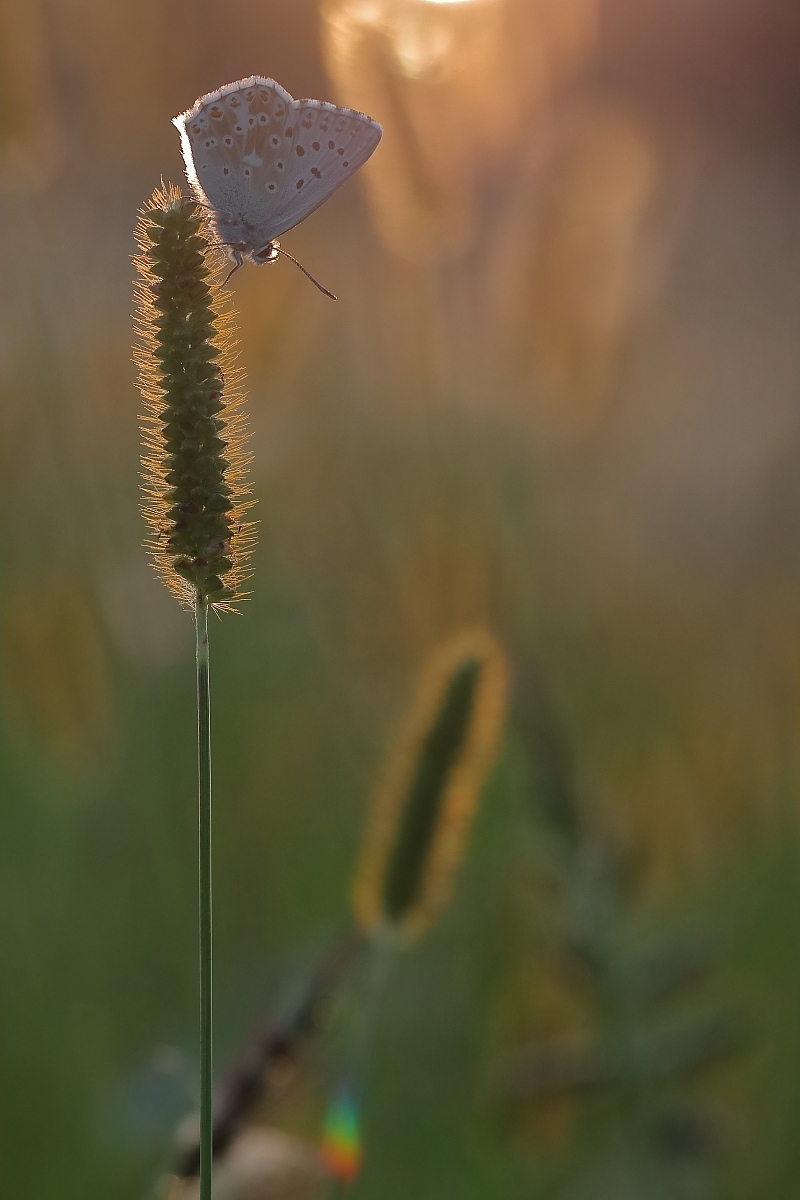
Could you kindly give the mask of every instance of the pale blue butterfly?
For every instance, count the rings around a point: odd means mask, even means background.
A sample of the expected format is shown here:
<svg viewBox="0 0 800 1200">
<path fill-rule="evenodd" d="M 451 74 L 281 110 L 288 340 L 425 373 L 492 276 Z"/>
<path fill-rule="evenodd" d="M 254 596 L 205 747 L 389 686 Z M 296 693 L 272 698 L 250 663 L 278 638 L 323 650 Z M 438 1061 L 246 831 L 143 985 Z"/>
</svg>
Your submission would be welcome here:
<svg viewBox="0 0 800 1200">
<path fill-rule="evenodd" d="M 382 127 L 365 114 L 313 99 L 294 100 L 274 79 L 253 76 L 225 86 L 198 99 L 192 108 L 172 120 L 179 132 L 188 181 L 199 201 L 209 207 L 213 226 L 220 243 L 227 247 L 236 271 L 246 259 L 258 264 L 275 261 L 281 254 L 293 260 L 323 292 L 333 297 L 293 257 L 282 250 L 277 238 L 303 220 L 359 169 L 375 150 L 382 136 Z"/>
</svg>

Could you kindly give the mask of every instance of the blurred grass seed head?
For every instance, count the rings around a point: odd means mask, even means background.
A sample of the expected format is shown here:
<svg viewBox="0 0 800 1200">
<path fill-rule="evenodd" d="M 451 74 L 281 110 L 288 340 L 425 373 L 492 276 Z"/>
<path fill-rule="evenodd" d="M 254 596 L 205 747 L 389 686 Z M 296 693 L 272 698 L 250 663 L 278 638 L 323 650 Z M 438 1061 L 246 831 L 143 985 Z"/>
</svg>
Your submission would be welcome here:
<svg viewBox="0 0 800 1200">
<path fill-rule="evenodd" d="M 441 645 L 424 669 L 407 719 L 388 761 L 385 777 L 375 796 L 353 888 L 353 903 L 358 922 L 365 932 L 413 941 L 427 929 L 450 898 L 454 874 L 463 855 L 468 830 L 485 777 L 494 759 L 505 712 L 507 673 L 505 657 L 497 640 L 486 630 L 475 628 Z"/>
</svg>

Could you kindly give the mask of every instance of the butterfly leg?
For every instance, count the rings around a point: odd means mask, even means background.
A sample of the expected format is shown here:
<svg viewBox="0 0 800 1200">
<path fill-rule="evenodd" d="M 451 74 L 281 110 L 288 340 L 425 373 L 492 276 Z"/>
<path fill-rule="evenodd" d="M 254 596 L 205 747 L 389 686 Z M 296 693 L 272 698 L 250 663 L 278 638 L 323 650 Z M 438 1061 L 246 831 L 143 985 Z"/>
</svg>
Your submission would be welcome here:
<svg viewBox="0 0 800 1200">
<path fill-rule="evenodd" d="M 223 286 L 226 285 L 232 276 L 243 264 L 244 259 L 239 248 L 233 247 L 230 257 L 234 260 L 234 265 L 223 282 Z"/>
</svg>

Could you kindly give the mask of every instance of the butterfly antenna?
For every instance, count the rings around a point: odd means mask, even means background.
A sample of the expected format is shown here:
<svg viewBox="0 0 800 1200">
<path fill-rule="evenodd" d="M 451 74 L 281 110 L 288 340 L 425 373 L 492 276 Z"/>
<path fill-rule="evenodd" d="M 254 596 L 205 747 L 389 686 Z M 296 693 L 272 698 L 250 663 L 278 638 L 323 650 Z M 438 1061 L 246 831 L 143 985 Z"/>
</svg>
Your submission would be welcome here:
<svg viewBox="0 0 800 1200">
<path fill-rule="evenodd" d="M 336 302 L 337 296 L 327 289 L 317 280 L 311 274 L 299 261 L 290 254 L 274 243 L 273 244 L 278 253 L 292 261 L 313 284 L 324 294 Z"/>
</svg>

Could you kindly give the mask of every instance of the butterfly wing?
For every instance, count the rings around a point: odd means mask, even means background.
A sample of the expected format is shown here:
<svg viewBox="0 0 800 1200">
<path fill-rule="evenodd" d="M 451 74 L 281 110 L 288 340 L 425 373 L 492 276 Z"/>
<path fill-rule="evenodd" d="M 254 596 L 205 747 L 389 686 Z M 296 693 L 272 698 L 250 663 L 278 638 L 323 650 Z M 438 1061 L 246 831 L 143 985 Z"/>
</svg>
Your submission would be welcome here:
<svg viewBox="0 0 800 1200">
<path fill-rule="evenodd" d="M 279 236 L 299 223 L 320 205 L 364 164 L 376 148 L 382 135 L 382 127 L 363 113 L 315 100 L 294 101 L 295 116 L 291 138 L 293 143 L 282 189 L 270 226 L 269 240 Z"/>
<path fill-rule="evenodd" d="M 248 252 L 256 252 L 304 219 L 364 163 L 378 145 L 382 132 L 380 125 L 361 113 L 316 100 L 296 101 L 273 79 L 256 76 L 235 82 L 200 98 L 190 110 L 173 119 L 180 134 L 188 181 L 200 199 L 208 202 L 220 242 L 240 245 Z"/>
<path fill-rule="evenodd" d="M 272 227 L 274 214 L 290 171 L 294 119 L 294 102 L 288 92 L 272 79 L 254 76 L 228 85 L 199 99 L 191 109 L 173 120 L 179 131 L 188 180 L 199 199 L 206 201 L 213 211 L 213 219 L 222 242 L 241 242 L 250 250 L 260 249 L 271 237 L 264 231 Z"/>
</svg>

